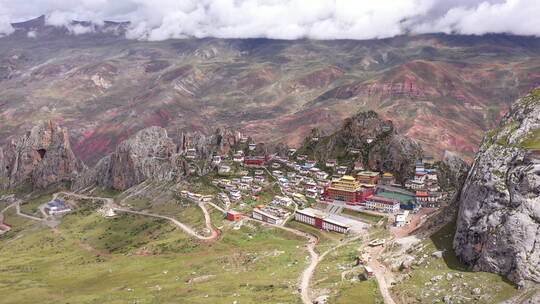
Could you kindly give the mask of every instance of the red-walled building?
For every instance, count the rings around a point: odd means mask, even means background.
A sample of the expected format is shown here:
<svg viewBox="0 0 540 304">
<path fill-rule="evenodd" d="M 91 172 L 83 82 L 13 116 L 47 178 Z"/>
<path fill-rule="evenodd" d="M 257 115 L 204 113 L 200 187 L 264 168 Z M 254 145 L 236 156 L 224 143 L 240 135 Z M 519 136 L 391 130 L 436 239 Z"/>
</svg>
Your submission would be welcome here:
<svg viewBox="0 0 540 304">
<path fill-rule="evenodd" d="M 375 191 L 375 187 L 371 186 L 363 185 L 350 176 L 344 176 L 338 180 L 333 180 L 329 186 L 325 188 L 324 197 L 327 200 L 335 201 L 334 200 L 346 202 L 349 205 L 363 205 L 365 202 L 367 197 L 374 195 Z"/>
<path fill-rule="evenodd" d="M 244 164 L 245 166 L 256 167 L 263 167 L 265 164 L 267 159 L 265 158 L 267 157 L 259 156 L 246 156 L 244 159 Z"/>
<path fill-rule="evenodd" d="M 349 232 L 350 226 L 337 220 L 333 219 L 319 211 L 315 209 L 311 208 L 307 208 L 302 210 L 298 210 L 295 214 L 295 220 L 321 229 L 329 231 L 333 231 L 345 234 Z"/>
<path fill-rule="evenodd" d="M 242 219 L 243 215 L 240 213 L 233 211 L 228 211 L 227 214 L 227 219 L 231 221 L 237 221 Z"/>
</svg>

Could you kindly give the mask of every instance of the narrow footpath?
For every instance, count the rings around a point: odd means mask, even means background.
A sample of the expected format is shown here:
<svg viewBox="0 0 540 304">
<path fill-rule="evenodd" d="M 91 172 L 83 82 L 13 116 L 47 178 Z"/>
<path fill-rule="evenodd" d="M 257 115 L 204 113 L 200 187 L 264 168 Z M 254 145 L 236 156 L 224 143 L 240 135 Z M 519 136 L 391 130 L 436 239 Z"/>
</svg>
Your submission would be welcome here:
<svg viewBox="0 0 540 304">
<path fill-rule="evenodd" d="M 116 212 L 122 212 L 158 218 L 165 219 L 171 222 L 182 229 L 188 234 L 201 240 L 215 240 L 219 235 L 219 231 L 212 226 L 211 219 L 204 205 L 199 203 L 199 206 L 202 210 L 205 217 L 205 221 L 207 229 L 211 232 L 211 236 L 203 236 L 199 234 L 190 227 L 175 219 L 171 217 L 162 215 L 154 214 L 146 212 L 140 211 L 136 211 L 121 207 L 117 206 L 112 198 L 94 197 L 85 195 L 71 192 L 58 192 L 60 193 L 55 193 L 54 198 L 61 194 L 63 195 L 76 197 L 77 198 L 93 200 L 101 200 L 106 202 L 106 206 L 110 208 Z"/>
<path fill-rule="evenodd" d="M 8 232 L 12 229 L 11 226 L 8 225 L 4 223 L 4 212 L 5 212 L 10 208 L 14 206 L 15 206 L 16 202 L 9 205 L 2 210 L 0 212 L 0 235 Z"/>
</svg>

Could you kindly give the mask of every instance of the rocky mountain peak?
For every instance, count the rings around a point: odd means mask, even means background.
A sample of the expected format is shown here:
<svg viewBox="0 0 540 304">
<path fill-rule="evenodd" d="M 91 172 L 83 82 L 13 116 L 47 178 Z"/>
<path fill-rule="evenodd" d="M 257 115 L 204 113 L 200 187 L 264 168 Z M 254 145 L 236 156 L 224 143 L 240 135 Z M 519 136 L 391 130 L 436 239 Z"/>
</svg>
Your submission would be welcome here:
<svg viewBox="0 0 540 304">
<path fill-rule="evenodd" d="M 396 134 L 392 121 L 388 120 L 384 120 L 374 111 L 369 111 L 365 112 L 360 112 L 344 121 L 342 128 L 340 132 L 340 137 L 345 141 L 347 141 L 350 146 L 359 146 L 371 139 L 380 137 L 386 134 Z"/>
<path fill-rule="evenodd" d="M 124 190 L 140 183 L 148 179 L 153 178 L 157 180 L 170 181 L 175 179 L 182 175 L 184 167 L 176 162 L 175 154 L 177 149 L 176 145 L 163 128 L 154 126 L 142 130 L 137 133 L 131 138 L 121 143 L 113 153 L 106 156 L 99 161 L 95 167 L 83 173 L 77 180 L 74 186 L 75 190 L 97 185 L 115 189 Z"/>
<path fill-rule="evenodd" d="M 398 134 L 395 129 L 392 121 L 382 119 L 375 111 L 359 112 L 344 121 L 341 128 L 333 134 L 321 137 L 319 129 L 314 129 L 304 142 L 303 147 L 299 150 L 303 153 L 314 154 L 323 161 L 330 159 L 341 159 L 343 163 L 363 163 L 365 168 L 378 171 L 391 172 L 395 174 L 399 182 L 411 177 L 411 169 L 415 161 L 422 159 L 422 148 L 418 143 L 409 137 Z"/>
<path fill-rule="evenodd" d="M 13 140 L 4 154 L 3 166 L 6 170 L 4 172 L 4 180 L 6 185 L 12 187 L 16 186 L 26 180 L 30 179 L 34 185 L 41 187 L 45 187 L 63 180 L 73 180 L 78 173 L 84 169 L 84 165 L 74 154 L 71 148 L 68 130 L 57 125 L 52 120 L 34 127 L 24 135 Z"/>
<path fill-rule="evenodd" d="M 476 270 L 498 273 L 521 285 L 525 285 L 529 281 L 540 282 L 540 90 L 537 90 L 517 101 L 505 116 L 498 129 L 490 131 L 485 137 L 461 191 L 459 212 L 457 222 L 457 229 L 454 241 L 454 248 L 461 260 L 470 265 Z"/>
</svg>

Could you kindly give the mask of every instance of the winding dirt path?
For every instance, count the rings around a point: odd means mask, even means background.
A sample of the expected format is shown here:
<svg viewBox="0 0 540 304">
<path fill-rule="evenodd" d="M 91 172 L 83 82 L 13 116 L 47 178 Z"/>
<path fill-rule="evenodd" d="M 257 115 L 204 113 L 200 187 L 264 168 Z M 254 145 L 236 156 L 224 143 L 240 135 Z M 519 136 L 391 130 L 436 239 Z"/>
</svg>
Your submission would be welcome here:
<svg viewBox="0 0 540 304">
<path fill-rule="evenodd" d="M 319 254 L 314 250 L 318 242 L 318 238 L 310 234 L 293 228 L 287 227 L 281 225 L 277 225 L 271 224 L 248 217 L 245 218 L 248 220 L 257 222 L 262 223 L 268 226 L 290 232 L 294 234 L 308 239 L 308 244 L 307 242 L 306 248 L 310 256 L 310 264 L 306 267 L 302 273 L 299 286 L 299 290 L 301 295 L 302 302 L 305 304 L 313 304 L 310 295 L 310 284 L 314 271 L 321 260 L 322 260 L 319 256 Z M 225 210 L 213 203 L 207 203 L 211 206 L 222 212 L 226 211 Z"/>
<path fill-rule="evenodd" d="M 0 235 L 8 232 L 12 229 L 11 226 L 4 223 L 4 212 L 8 210 L 10 208 L 16 205 L 16 202 L 9 205 L 2 210 L 0 212 Z"/>
<path fill-rule="evenodd" d="M 217 239 L 218 235 L 217 231 L 212 226 L 209 218 L 205 220 L 207 227 L 211 232 L 211 236 L 203 236 L 199 234 L 190 227 L 175 219 L 171 217 L 162 215 L 154 214 L 146 212 L 139 211 L 135 211 L 123 208 L 116 207 L 112 210 L 119 212 L 123 212 L 135 214 L 139 215 L 144 216 L 154 217 L 168 220 L 183 230 L 188 234 L 201 240 L 213 240 Z M 205 210 L 207 209 L 202 209 Z"/>
<path fill-rule="evenodd" d="M 41 221 L 39 222 L 45 221 L 44 219 L 33 216 L 26 214 L 22 213 L 20 207 L 20 205 L 22 201 L 19 200 L 15 202 L 16 214 L 19 216 L 36 221 Z"/>
<path fill-rule="evenodd" d="M 53 197 L 55 198 L 59 195 L 71 196 L 83 199 L 96 200 L 101 200 L 106 202 L 107 206 L 117 212 L 122 212 L 158 218 L 165 219 L 171 222 L 182 229 L 188 234 L 201 240 L 209 240 L 211 241 L 216 240 L 219 235 L 219 231 L 212 226 L 210 215 L 202 203 L 199 204 L 199 206 L 202 210 L 205 217 L 205 221 L 207 229 L 212 232 L 210 236 L 203 236 L 199 234 L 190 227 L 172 217 L 168 216 L 161 215 L 140 211 L 136 211 L 121 207 L 117 206 L 111 198 L 96 197 L 70 192 L 58 192 L 60 193 L 55 193 Z"/>
<path fill-rule="evenodd" d="M 369 266 L 373 269 L 375 277 L 378 283 L 379 289 L 383 298 L 385 304 L 396 304 L 392 297 L 389 290 L 390 287 L 386 279 L 386 274 L 388 270 L 379 262 L 378 262 L 377 258 L 381 256 L 382 252 L 384 251 L 384 247 L 373 248 L 370 252 L 372 258 L 370 262 L 369 261 Z"/>
</svg>

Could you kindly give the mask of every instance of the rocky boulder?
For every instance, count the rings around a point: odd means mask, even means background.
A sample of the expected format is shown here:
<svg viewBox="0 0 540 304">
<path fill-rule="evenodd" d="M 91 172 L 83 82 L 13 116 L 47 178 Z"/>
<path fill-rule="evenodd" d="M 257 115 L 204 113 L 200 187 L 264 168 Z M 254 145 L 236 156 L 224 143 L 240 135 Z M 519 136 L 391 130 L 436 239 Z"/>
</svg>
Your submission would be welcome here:
<svg viewBox="0 0 540 304">
<path fill-rule="evenodd" d="M 540 151 L 536 149 L 540 144 L 540 90 L 536 90 L 513 105 L 510 111 L 503 119 L 500 127 L 496 130 L 490 131 L 485 137 L 464 184 L 459 198 L 460 206 L 457 221 L 457 229 L 453 245 L 456 253 L 460 259 L 475 270 L 492 272 L 507 276 L 511 280 L 523 286 L 529 281 L 540 282 Z"/>
<path fill-rule="evenodd" d="M 3 181 L 10 187 L 14 187 L 26 180 L 30 180 L 33 185 L 43 188 L 55 183 L 65 180 L 72 181 L 85 167 L 83 163 L 75 157 L 70 144 L 68 130 L 50 122 L 32 128 L 29 132 L 22 136 L 13 140 L 4 155 L 4 157 L 0 156 L 4 176 Z"/>
</svg>

